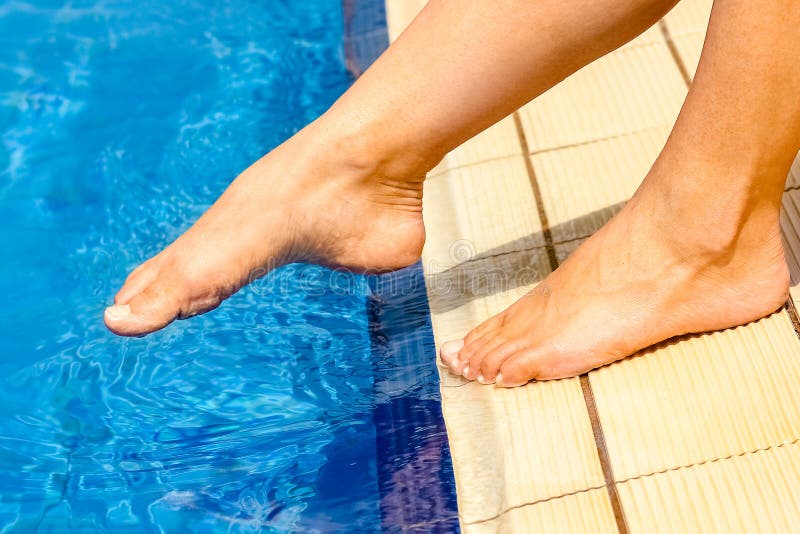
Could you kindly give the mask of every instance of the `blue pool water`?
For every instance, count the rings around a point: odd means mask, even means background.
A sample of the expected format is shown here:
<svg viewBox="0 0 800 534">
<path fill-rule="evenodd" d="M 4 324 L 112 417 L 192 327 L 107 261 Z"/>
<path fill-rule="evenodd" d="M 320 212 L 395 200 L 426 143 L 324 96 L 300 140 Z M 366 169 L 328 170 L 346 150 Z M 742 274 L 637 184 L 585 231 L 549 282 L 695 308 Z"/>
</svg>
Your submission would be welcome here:
<svg viewBox="0 0 800 534">
<path fill-rule="evenodd" d="M 4 244 L 0 276 L 0 340 L 0 532 L 298 532 L 451 531 L 457 528 L 451 468 L 439 406 L 428 314 L 419 268 L 380 278 L 336 275 L 317 267 L 292 265 L 240 292 L 217 310 L 142 339 L 118 339 L 104 329 L 101 313 L 129 270 L 173 240 L 212 203 L 236 173 L 321 113 L 351 82 L 342 52 L 342 0 L 277 0 L 213 2 L 184 0 L 0 0 L 0 238 Z"/>
</svg>

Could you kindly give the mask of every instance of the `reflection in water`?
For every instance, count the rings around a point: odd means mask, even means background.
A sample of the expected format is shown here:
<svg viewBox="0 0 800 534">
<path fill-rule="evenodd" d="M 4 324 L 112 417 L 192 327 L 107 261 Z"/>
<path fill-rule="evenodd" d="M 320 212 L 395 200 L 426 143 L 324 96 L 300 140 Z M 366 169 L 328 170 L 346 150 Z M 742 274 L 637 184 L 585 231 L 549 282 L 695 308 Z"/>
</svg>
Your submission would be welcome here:
<svg viewBox="0 0 800 534">
<path fill-rule="evenodd" d="M 421 264 L 371 280 L 372 293 L 369 303 L 373 359 L 375 363 L 375 388 L 377 404 L 373 412 L 377 431 L 378 477 L 381 495 L 380 505 L 383 528 L 391 532 L 401 525 L 407 530 L 426 532 L 454 532 L 458 530 L 454 481 L 445 428 L 441 412 L 434 344 Z"/>
</svg>

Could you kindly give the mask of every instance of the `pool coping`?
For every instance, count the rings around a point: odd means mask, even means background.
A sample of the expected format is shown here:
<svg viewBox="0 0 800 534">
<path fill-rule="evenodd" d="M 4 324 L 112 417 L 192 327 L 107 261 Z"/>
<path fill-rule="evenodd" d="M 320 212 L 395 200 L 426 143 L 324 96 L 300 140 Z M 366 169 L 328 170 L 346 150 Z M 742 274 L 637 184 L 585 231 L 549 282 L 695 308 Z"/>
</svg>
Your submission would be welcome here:
<svg viewBox="0 0 800 534">
<path fill-rule="evenodd" d="M 376 434 L 377 475 L 380 498 L 381 528 L 385 531 L 458 532 L 459 526 L 453 491 L 453 471 L 442 413 L 435 359 L 435 348 L 429 310 L 423 328 L 410 332 L 393 326 L 392 317 L 399 319 L 417 311 L 412 308 L 427 300 L 421 262 L 410 267 L 385 275 L 368 277 L 370 292 L 366 305 L 370 328 L 371 351 L 374 362 L 391 362 L 391 367 L 403 370 L 391 376 L 376 368 L 375 398 L 380 399 L 373 411 Z M 354 78 L 360 76 L 389 45 L 386 13 L 383 0 L 342 0 L 343 44 L 346 67 Z M 415 391 L 414 396 L 396 395 L 401 391 Z M 407 429 L 411 422 L 413 431 L 396 433 L 398 429 Z M 436 463 L 436 469 L 431 469 L 431 462 Z"/>
<path fill-rule="evenodd" d="M 800 373 L 800 322 L 791 298 L 785 308 L 755 323 L 719 332 L 668 340 L 634 356 L 574 379 L 530 384 L 510 391 L 466 382 L 440 369 L 444 413 L 455 471 L 461 526 L 465 532 L 522 531 L 557 528 L 568 531 L 714 530 L 727 527 L 785 529 L 800 520 L 800 506 L 785 498 L 800 486 L 791 475 L 800 464 L 800 397 L 792 391 Z M 658 24 L 627 45 L 591 65 L 446 156 L 426 181 L 424 212 L 429 238 L 422 255 L 436 344 L 456 338 L 516 300 L 613 215 L 632 192 L 660 150 L 686 94 L 699 59 L 711 4 L 710 0 L 684 0 Z M 793 283 L 800 283 L 800 157 L 788 180 L 782 222 Z M 395 39 L 426 2 L 422 0 L 386 0 L 390 38 Z M 486 272 L 512 273 L 523 265 L 533 265 L 534 280 L 513 281 L 498 292 L 479 280 Z M 605 108 L 591 106 L 598 94 L 607 99 Z"/>
</svg>

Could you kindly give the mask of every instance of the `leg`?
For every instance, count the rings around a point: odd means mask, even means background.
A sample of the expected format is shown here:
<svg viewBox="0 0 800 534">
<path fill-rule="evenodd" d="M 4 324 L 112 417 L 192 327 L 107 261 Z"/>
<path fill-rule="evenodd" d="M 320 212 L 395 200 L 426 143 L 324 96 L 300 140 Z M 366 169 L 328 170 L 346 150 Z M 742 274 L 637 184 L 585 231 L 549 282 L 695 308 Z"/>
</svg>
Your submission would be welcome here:
<svg viewBox="0 0 800 534">
<path fill-rule="evenodd" d="M 248 282 L 271 268 L 296 260 L 374 271 L 392 270 L 417 261 L 424 241 L 421 213 L 422 182 L 426 173 L 448 151 L 589 62 L 633 38 L 657 21 L 676 0 L 536 0 L 473 1 L 434 0 L 389 50 L 322 117 L 242 173 L 211 208 L 184 235 L 132 273 L 105 314 L 106 326 L 120 335 L 139 335 L 162 328 L 174 319 L 208 311 Z"/>
<path fill-rule="evenodd" d="M 550 291 L 533 291 L 504 312 L 481 325 L 463 340 L 444 345 L 442 356 L 453 372 L 504 386 L 520 385 L 532 379 L 549 379 L 573 376 L 616 360 L 672 336 L 727 328 L 761 318 L 779 308 L 788 298 L 789 277 L 780 237 L 779 212 L 783 186 L 793 158 L 800 146 L 800 69 L 797 64 L 797 44 L 800 39 L 800 4 L 792 1 L 752 2 L 745 0 L 716 0 L 696 78 L 668 142 L 648 176 L 624 209 L 543 282 Z"/>
</svg>

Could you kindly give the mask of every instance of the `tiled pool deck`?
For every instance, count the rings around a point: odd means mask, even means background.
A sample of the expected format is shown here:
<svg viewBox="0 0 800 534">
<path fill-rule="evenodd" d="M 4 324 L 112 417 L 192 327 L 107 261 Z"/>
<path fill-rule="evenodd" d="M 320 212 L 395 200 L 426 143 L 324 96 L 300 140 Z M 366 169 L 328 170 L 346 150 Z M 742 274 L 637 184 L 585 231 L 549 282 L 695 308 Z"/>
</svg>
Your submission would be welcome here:
<svg viewBox="0 0 800 534">
<path fill-rule="evenodd" d="M 536 383 L 510 390 L 468 383 L 440 369 L 442 400 L 457 484 L 460 523 L 464 532 L 583 532 L 790 531 L 800 525 L 800 345 L 796 313 L 790 302 L 786 308 L 757 322 L 735 329 L 671 340 L 575 379 Z M 426 180 L 424 211 L 429 238 L 422 257 L 436 343 L 460 337 L 472 327 L 511 304 L 567 257 L 581 242 L 604 224 L 632 194 L 661 149 L 681 106 L 699 58 L 712 0 L 684 0 L 661 22 L 630 43 L 589 66 L 448 155 Z M 782 219 L 793 283 L 800 283 L 800 159 L 787 182 Z M 426 2 L 414 0 L 386 0 L 390 36 L 396 37 Z"/>
</svg>

